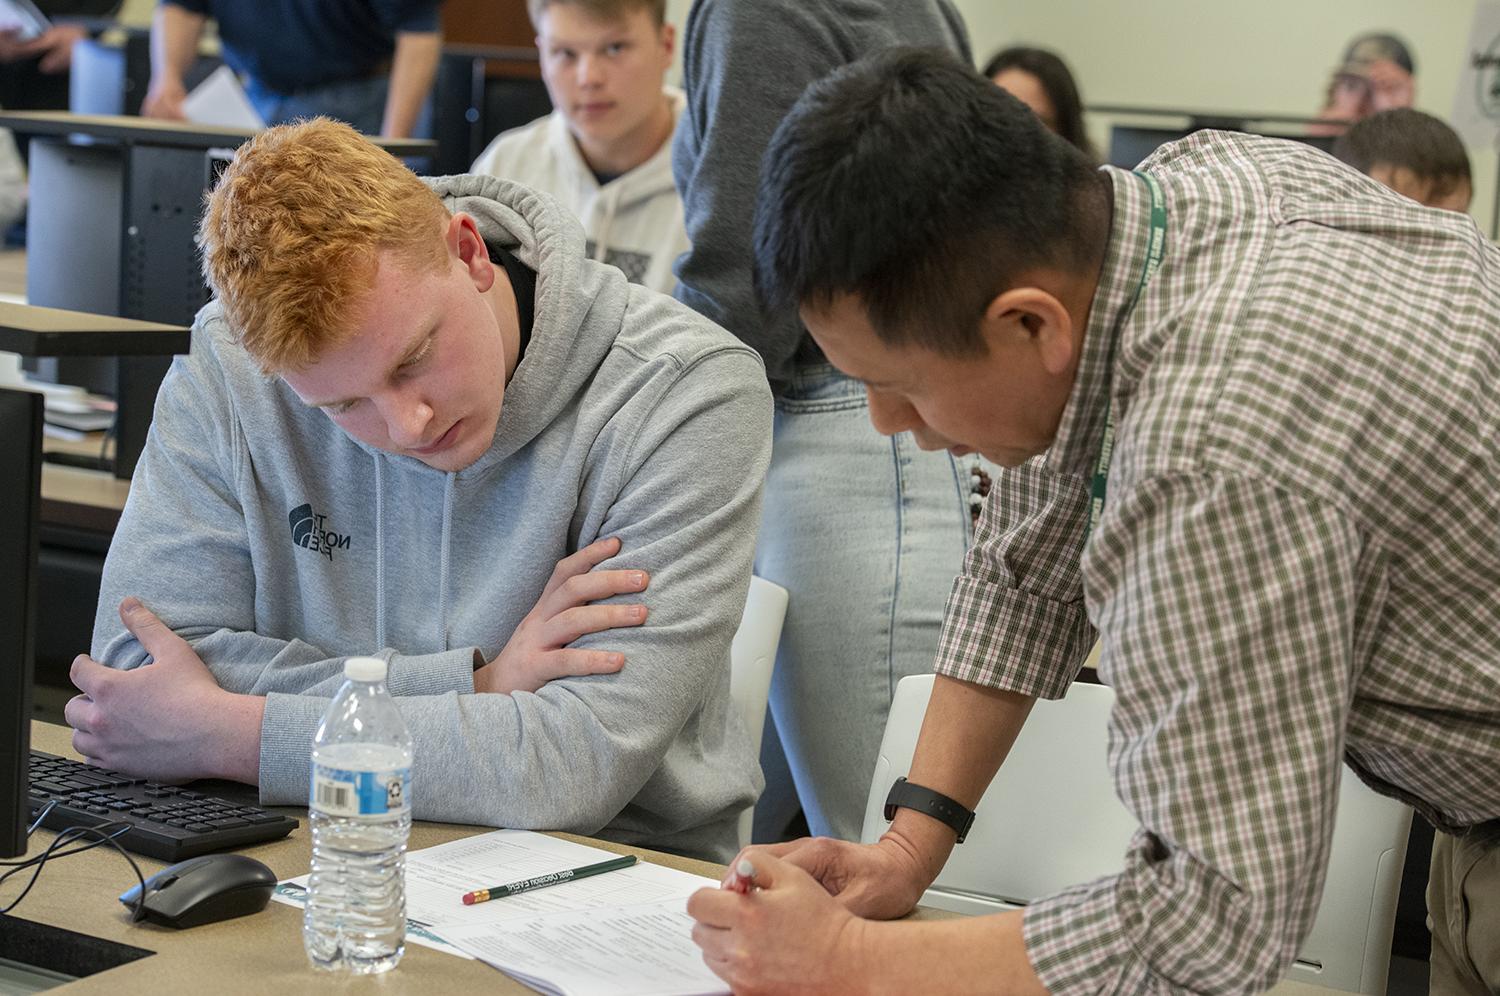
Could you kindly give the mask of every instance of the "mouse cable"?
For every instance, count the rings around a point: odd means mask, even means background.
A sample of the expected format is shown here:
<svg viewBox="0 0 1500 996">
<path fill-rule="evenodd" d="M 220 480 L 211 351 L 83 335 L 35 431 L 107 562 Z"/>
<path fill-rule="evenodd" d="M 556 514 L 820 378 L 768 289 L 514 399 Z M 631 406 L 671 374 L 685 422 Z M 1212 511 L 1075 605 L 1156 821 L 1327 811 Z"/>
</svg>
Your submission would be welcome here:
<svg viewBox="0 0 1500 996">
<path fill-rule="evenodd" d="M 27 829 L 25 835 L 28 839 L 42 823 L 46 817 L 58 805 L 57 800 L 48 801 L 45 807 L 38 812 L 34 820 Z"/>
<path fill-rule="evenodd" d="M 120 821 L 107 821 L 94 827 L 75 826 L 61 830 L 44 851 L 35 857 L 18 861 L 0 861 L 0 867 L 9 867 L 9 870 L 0 875 L 0 887 L 13 875 L 31 867 L 32 874 L 25 887 L 16 898 L 0 910 L 0 914 L 7 914 L 14 910 L 32 889 L 47 861 L 83 852 L 107 843 L 128 861 L 138 880 L 141 888 L 132 915 L 132 921 L 139 921 L 144 918 L 145 878 L 137 863 L 115 838 L 129 831 L 130 825 L 120 825 L 107 834 L 103 829 L 116 826 Z M 82 845 L 58 850 L 84 836 L 92 836 L 96 839 Z"/>
<path fill-rule="evenodd" d="M 72 827 L 62 830 L 41 854 L 29 859 L 0 862 L 0 866 L 10 866 L 10 870 L 0 875 L 0 886 L 12 876 L 30 867 L 33 873 L 26 886 L 12 902 L 0 909 L 0 914 L 10 913 L 30 892 L 47 861 L 86 851 L 103 844 L 109 844 L 127 860 L 141 885 L 141 893 L 131 918 L 136 921 L 144 917 L 143 905 L 145 894 L 144 877 L 137 863 L 120 845 L 115 838 L 129 831 L 129 825 L 123 825 L 107 834 L 100 828 L 112 826 L 118 821 L 110 821 L 95 827 Z M 97 838 L 91 842 L 62 850 L 57 849 L 87 835 Z"/>
<path fill-rule="evenodd" d="M 0 877 L 1 883 L 12 873 L 46 860 L 48 855 L 37 855 L 32 857 L 15 860 L 0 860 L 0 867 L 8 867 L 13 870 Z M 39 811 L 36 817 L 26 831 L 26 839 L 30 838 L 56 804 L 55 800 Z M 96 825 L 95 829 L 118 827 L 110 833 L 111 837 L 119 836 L 129 829 L 128 825 L 119 820 L 110 820 Z M 54 854 L 50 854 L 50 858 L 58 858 L 90 849 L 106 841 L 98 840 L 81 846 Z M 81 827 L 65 828 L 64 832 L 81 830 Z M 79 835 L 75 832 L 69 836 L 69 842 Z M 53 849 L 49 846 L 48 853 Z"/>
</svg>

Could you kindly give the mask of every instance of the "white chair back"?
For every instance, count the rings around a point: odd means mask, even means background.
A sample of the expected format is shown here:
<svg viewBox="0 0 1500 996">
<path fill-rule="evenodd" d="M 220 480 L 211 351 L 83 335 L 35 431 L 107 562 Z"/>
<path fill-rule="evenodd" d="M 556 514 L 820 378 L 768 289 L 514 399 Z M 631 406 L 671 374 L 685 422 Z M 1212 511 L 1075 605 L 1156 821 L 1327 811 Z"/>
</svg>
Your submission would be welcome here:
<svg viewBox="0 0 1500 996">
<path fill-rule="evenodd" d="M 1138 824 L 1116 796 L 1107 764 L 1107 722 L 1115 694 L 1106 686 L 1076 683 L 1062 701 L 1039 700 L 1008 757 L 980 802 L 974 827 L 966 842 L 955 849 L 922 904 L 969 914 L 995 912 L 1119 870 L 1123 854 Z M 1341 780 L 1339 814 L 1334 833 L 1324 894 L 1314 925 L 1287 977 L 1333 989 L 1383 996 L 1411 809 L 1371 791 L 1346 769 Z M 894 696 L 868 799 L 861 840 L 872 843 L 884 831 L 883 802 L 895 777 L 907 774 L 935 678 L 927 675 L 903 678 Z"/>
<path fill-rule="evenodd" d="M 731 646 L 731 705 L 747 729 L 753 754 L 758 760 L 771 680 L 788 602 L 788 593 L 784 588 L 758 577 L 752 577 L 744 612 Z M 753 804 L 741 814 L 739 822 L 739 842 L 741 847 L 749 845 L 753 820 Z"/>
</svg>

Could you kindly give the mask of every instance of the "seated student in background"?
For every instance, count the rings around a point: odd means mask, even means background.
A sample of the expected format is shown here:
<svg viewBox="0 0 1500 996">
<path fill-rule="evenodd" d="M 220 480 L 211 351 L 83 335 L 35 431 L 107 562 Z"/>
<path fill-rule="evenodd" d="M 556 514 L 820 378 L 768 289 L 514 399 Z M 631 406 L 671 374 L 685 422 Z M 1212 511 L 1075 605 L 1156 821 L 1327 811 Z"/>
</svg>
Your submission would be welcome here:
<svg viewBox="0 0 1500 996">
<path fill-rule="evenodd" d="M 830 75 L 804 93 L 768 148 L 755 226 L 757 281 L 771 307 L 792 300 L 831 363 L 869 385 L 871 415 L 884 432 L 911 431 L 926 448 L 975 447 L 1003 466 L 949 601 L 932 694 L 905 787 L 894 790 L 895 819 L 877 844 L 807 841 L 750 850 L 758 892 L 700 891 L 688 903 L 707 963 L 742 992 L 914 992 L 1075 994 L 1251 993 L 1269 989 L 1292 963 L 1319 907 L 1345 763 L 1372 789 L 1410 804 L 1438 828 L 1430 884 L 1433 993 L 1500 993 L 1500 686 L 1496 665 L 1500 615 L 1500 523 L 1496 517 L 1500 254 L 1468 218 L 1393 197 L 1322 153 L 1299 144 L 1209 130 L 1162 147 L 1134 171 L 1096 168 L 968 66 L 930 51 L 896 50 Z M 1120 801 L 1140 822 L 1114 873 L 1031 901 L 1024 910 L 937 922 L 871 922 L 908 912 L 938 873 L 1037 699 L 1064 696 L 1098 634 L 1100 678 L 1115 690 L 1107 758 Z M 850 199 L 847 190 L 899 189 L 901 197 Z M 961 847 L 984 847 L 981 823 Z"/>
<path fill-rule="evenodd" d="M 674 26 L 665 23 L 665 0 L 528 0 L 528 10 L 536 30 L 543 77 L 555 111 L 547 117 L 497 136 L 474 163 L 471 171 L 513 180 L 554 195 L 584 224 L 590 257 L 620 268 L 630 280 L 669 294 L 675 285 L 671 264 L 689 248 L 681 201 L 674 185 L 670 157 L 671 138 L 685 102 L 681 92 L 663 84 L 674 53 Z"/>
<path fill-rule="evenodd" d="M 1049 129 L 1083 152 L 1092 162 L 1099 158 L 1086 134 L 1083 117 L 1083 103 L 1072 73 L 1059 55 L 1044 49 L 1018 46 L 1004 49 L 995 54 L 984 67 L 983 74 L 1029 107 Z"/>
<path fill-rule="evenodd" d="M 1462 212 L 1467 212 L 1472 196 L 1472 179 L 1469 159 L 1461 139 L 1455 131 L 1439 118 L 1410 108 L 1398 108 L 1377 113 L 1355 124 L 1336 140 L 1332 152 L 1336 157 L 1394 190 L 1427 206 Z"/>
<path fill-rule="evenodd" d="M 1328 85 L 1324 105 L 1317 116 L 1328 123 L 1311 126 L 1310 133 L 1327 135 L 1340 133 L 1348 124 L 1385 110 L 1411 107 L 1415 100 L 1415 74 L 1414 61 L 1408 46 L 1393 34 L 1376 32 L 1360 36 L 1350 42 Z"/>
<path fill-rule="evenodd" d="M 247 96 L 266 124 L 273 125 L 313 116 L 325 116 L 349 123 L 363 133 L 406 138 L 426 131 L 425 110 L 442 48 L 437 0 L 277 0 L 268 3 L 239 0 L 160 0 L 151 29 L 152 79 L 140 113 L 150 117 L 181 119 L 185 77 L 194 64 L 207 18 L 216 20 L 224 61 L 244 78 Z"/>
<path fill-rule="evenodd" d="M 695 855 L 724 856 L 735 842 L 735 819 L 761 788 L 745 733 L 729 716 L 729 648 L 745 602 L 770 440 L 772 405 L 758 356 L 707 320 L 586 257 L 580 227 L 551 199 L 495 177 L 453 176 L 426 183 L 346 126 L 321 119 L 267 131 L 242 147 L 210 199 L 200 231 L 206 277 L 218 296 L 196 316 L 191 355 L 178 358 L 160 390 L 152 430 L 106 563 L 92 655 L 76 659 L 72 679 L 84 693 L 66 707 L 79 752 L 107 766 L 163 781 L 218 776 L 258 784 L 264 804 L 306 803 L 310 739 L 349 654 L 379 654 L 415 741 L 414 806 L 418 819 L 583 832 Z M 640 591 L 650 581 L 650 613 L 605 598 Z"/>
</svg>

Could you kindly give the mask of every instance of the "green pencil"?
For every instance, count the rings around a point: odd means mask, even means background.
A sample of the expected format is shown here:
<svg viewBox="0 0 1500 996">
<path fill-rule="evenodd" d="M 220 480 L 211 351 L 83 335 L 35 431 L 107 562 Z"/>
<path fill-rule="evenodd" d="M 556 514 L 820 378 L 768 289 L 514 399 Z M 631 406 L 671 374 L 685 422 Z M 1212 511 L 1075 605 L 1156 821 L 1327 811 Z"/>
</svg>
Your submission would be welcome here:
<svg viewBox="0 0 1500 996">
<path fill-rule="evenodd" d="M 576 868 L 559 871 L 507 884 L 472 891 L 463 895 L 462 900 L 465 905 L 472 905 L 494 899 L 509 897 L 539 888 L 571 881 L 632 866 L 637 862 L 636 856 L 630 855 Z"/>
</svg>

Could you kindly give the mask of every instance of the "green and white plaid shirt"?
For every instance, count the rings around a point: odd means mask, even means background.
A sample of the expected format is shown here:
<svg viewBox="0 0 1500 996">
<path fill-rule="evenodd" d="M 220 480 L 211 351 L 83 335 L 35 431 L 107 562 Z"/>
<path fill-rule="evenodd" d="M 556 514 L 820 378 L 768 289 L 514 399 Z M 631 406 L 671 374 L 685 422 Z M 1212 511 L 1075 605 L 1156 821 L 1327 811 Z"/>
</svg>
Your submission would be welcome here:
<svg viewBox="0 0 1500 996">
<path fill-rule="evenodd" d="M 998 480 L 949 603 L 936 672 L 967 681 L 1053 698 L 1064 695 L 1098 629 L 1101 677 L 1118 692 L 1109 732 L 1116 791 L 1141 823 L 1120 873 L 1038 901 L 1026 909 L 1025 941 L 1036 970 L 1054 993 L 1218 992 L 1268 988 L 1292 959 L 1317 910 L 1344 758 L 1376 789 L 1409 802 L 1440 827 L 1457 828 L 1500 817 L 1500 254 L 1465 216 L 1421 208 L 1316 151 L 1293 143 L 1207 132 L 1163 149 L 1142 166 L 1163 185 L 1169 218 L 1164 262 L 1132 309 L 1148 236 L 1149 193 L 1141 177 L 1113 169 L 1114 223 L 1072 393 L 1050 452 Z M 1119 419 L 1104 516 L 1084 549 L 1089 487 L 1109 396 Z"/>
</svg>

